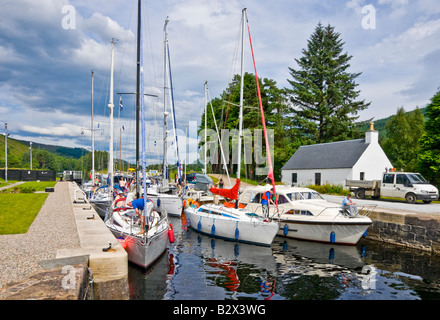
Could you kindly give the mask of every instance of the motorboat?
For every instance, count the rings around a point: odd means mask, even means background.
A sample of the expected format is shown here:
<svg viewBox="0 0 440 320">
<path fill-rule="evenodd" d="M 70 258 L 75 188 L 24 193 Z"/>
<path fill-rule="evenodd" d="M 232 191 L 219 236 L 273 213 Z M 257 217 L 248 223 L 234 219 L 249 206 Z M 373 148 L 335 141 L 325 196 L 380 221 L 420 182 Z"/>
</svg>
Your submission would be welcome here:
<svg viewBox="0 0 440 320">
<path fill-rule="evenodd" d="M 368 216 L 376 206 L 367 206 L 358 209 L 360 214 L 351 216 L 340 207 L 332 203 L 324 200 L 320 194 L 314 190 L 307 188 L 284 186 L 277 186 L 276 191 L 278 203 L 278 208 L 274 205 L 269 206 L 269 216 L 281 226 L 277 235 L 297 239 L 315 241 L 319 242 L 351 245 L 355 245 L 366 232 L 372 221 Z M 270 189 L 270 186 L 257 186 L 244 189 L 240 197 L 240 201 L 246 204 L 246 209 L 262 217 L 263 215 L 261 200 L 263 193 Z"/>
</svg>

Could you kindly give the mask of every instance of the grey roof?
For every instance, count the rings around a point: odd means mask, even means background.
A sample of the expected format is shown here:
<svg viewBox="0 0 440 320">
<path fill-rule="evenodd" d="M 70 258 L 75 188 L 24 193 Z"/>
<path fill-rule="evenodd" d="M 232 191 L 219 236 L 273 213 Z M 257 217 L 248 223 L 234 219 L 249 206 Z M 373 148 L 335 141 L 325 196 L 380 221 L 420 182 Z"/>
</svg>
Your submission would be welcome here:
<svg viewBox="0 0 440 320">
<path fill-rule="evenodd" d="M 292 156 L 282 168 L 282 170 L 316 169 L 350 168 L 353 167 L 358 160 L 369 145 L 370 144 L 365 143 L 365 139 L 359 139 L 357 140 L 351 140 L 321 144 L 301 146 Z"/>
</svg>

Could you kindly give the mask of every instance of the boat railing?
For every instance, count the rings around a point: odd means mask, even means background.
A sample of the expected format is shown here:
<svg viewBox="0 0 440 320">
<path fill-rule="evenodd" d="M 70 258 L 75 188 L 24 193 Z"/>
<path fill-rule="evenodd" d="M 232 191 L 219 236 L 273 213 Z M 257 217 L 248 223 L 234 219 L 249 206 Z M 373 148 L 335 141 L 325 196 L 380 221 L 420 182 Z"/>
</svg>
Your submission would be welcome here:
<svg viewBox="0 0 440 320">
<path fill-rule="evenodd" d="M 374 209 L 378 206 L 373 204 L 371 205 L 365 205 L 360 208 L 358 208 L 358 213 L 354 215 L 350 215 L 350 214 L 347 209 L 344 209 L 340 207 L 336 207 L 337 208 L 339 208 L 338 214 L 334 217 L 333 221 L 340 215 L 344 216 L 346 218 L 355 218 L 359 216 L 364 216 L 369 217 L 369 216 L 374 210 Z M 331 207 L 334 208 L 336 208 L 335 207 Z M 324 208 L 323 212 L 325 210 Z"/>
<path fill-rule="evenodd" d="M 373 204 L 369 204 L 361 207 L 361 209 L 359 209 L 359 215 L 361 215 L 369 217 L 374 210 L 376 209 L 377 205 Z"/>
<path fill-rule="evenodd" d="M 327 210 L 330 209 L 337 210 L 338 214 L 334 217 L 334 219 L 340 215 L 341 214 L 343 214 L 343 211 L 340 206 L 328 206 L 330 207 L 326 207 L 322 210 L 316 215 L 313 216 L 316 218 L 317 218 Z"/>
<path fill-rule="evenodd" d="M 286 208 L 279 208 L 277 213 L 276 209 L 271 215 L 271 211 L 269 208 L 269 218 L 272 219 L 273 219 L 274 216 L 278 215 L 278 216 L 284 213 L 285 209 Z M 253 213 L 259 216 L 259 217 L 263 217 L 264 215 L 263 210 L 263 206 L 261 205 L 262 206 L 258 206 L 254 209 Z"/>
</svg>

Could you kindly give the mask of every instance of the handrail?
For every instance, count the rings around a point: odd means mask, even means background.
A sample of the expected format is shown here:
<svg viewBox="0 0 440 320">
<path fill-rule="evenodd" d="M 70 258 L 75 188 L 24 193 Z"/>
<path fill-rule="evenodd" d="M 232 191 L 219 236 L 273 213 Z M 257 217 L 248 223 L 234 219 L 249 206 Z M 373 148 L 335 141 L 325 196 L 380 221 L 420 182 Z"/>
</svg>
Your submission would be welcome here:
<svg viewBox="0 0 440 320">
<path fill-rule="evenodd" d="M 363 207 L 359 210 L 359 214 L 365 216 L 369 217 L 370 214 L 376 209 L 377 205 L 375 204 L 369 204 L 362 206 Z M 360 213 L 367 207 L 367 208 L 370 207 L 372 208 L 370 209 L 365 210 L 366 212 L 362 214 Z"/>
</svg>

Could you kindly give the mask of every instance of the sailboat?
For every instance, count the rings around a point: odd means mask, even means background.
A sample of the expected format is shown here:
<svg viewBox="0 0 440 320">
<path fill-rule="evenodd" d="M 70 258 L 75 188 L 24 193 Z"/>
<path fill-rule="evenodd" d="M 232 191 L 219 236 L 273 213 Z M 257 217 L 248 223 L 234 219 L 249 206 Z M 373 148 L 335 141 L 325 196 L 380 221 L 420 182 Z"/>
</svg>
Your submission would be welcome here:
<svg viewBox="0 0 440 320">
<path fill-rule="evenodd" d="M 115 42 L 113 38 L 112 42 L 111 65 L 110 88 L 110 95 L 108 107 L 110 108 L 110 138 L 109 151 L 108 174 L 108 185 L 98 188 L 89 199 L 90 204 L 92 205 L 100 217 L 104 219 L 107 215 L 111 213 L 111 208 L 113 201 L 113 187 L 114 183 L 113 179 L 113 109 L 114 105 L 113 98 L 113 86 L 114 82 L 113 78 L 114 68 L 114 50 Z"/>
<path fill-rule="evenodd" d="M 122 245 L 127 252 L 129 261 L 141 267 L 146 269 L 150 268 L 167 249 L 170 239 L 173 239 L 172 233 L 166 212 L 157 212 L 153 207 L 153 203 L 144 196 L 144 206 L 143 215 L 145 223 L 145 230 L 140 219 L 132 208 L 126 206 L 127 203 L 121 207 L 113 209 L 112 213 L 105 223 Z M 145 194 L 149 193 L 148 192 L 146 181 L 146 148 L 145 121 L 143 69 L 142 31 L 141 10 L 141 0 L 138 0 L 138 28 L 137 43 L 138 47 L 137 54 L 137 69 L 136 116 L 137 120 L 136 130 L 137 138 L 141 133 L 142 139 L 142 187 Z M 137 143 L 136 154 L 139 159 L 139 144 Z M 139 132 L 139 122 L 141 122 L 141 132 Z M 120 198 L 127 202 L 127 198 Z M 135 174 L 138 176 L 138 169 Z"/>
<path fill-rule="evenodd" d="M 182 212 L 183 198 L 179 195 L 165 192 L 169 190 L 167 175 L 168 168 L 167 167 L 167 123 L 166 118 L 169 114 L 166 110 L 166 103 L 167 97 L 166 93 L 167 85 L 167 65 L 169 69 L 169 74 L 171 97 L 173 96 L 172 89 L 171 70 L 169 52 L 167 33 L 167 27 L 169 20 L 166 18 L 164 29 L 165 36 L 164 45 L 164 156 L 162 185 L 151 185 L 148 189 L 148 198 L 152 200 L 155 210 L 161 212 L 163 211 L 170 215 L 180 217 Z M 177 165 L 179 177 L 179 184 L 181 184 L 181 175 L 180 164 L 176 133 L 175 136 L 175 142 L 176 152 L 178 160 Z M 174 104 L 173 106 L 173 125 L 175 130 Z"/>
<path fill-rule="evenodd" d="M 270 246 L 279 229 L 279 224 L 262 218 L 245 208 L 241 208 L 238 204 L 238 197 L 240 185 L 240 169 L 241 145 L 243 110 L 243 89 L 244 83 L 243 79 L 244 57 L 244 42 L 246 15 L 246 9 L 242 10 L 242 46 L 241 69 L 240 108 L 240 113 L 238 147 L 238 160 L 236 184 L 230 190 L 211 188 L 210 191 L 236 201 L 234 206 L 228 206 L 226 202 L 222 204 L 205 204 L 198 206 L 193 203 L 185 207 L 184 213 L 189 221 L 190 227 L 200 233 L 229 240 L 265 246 Z"/>
</svg>

